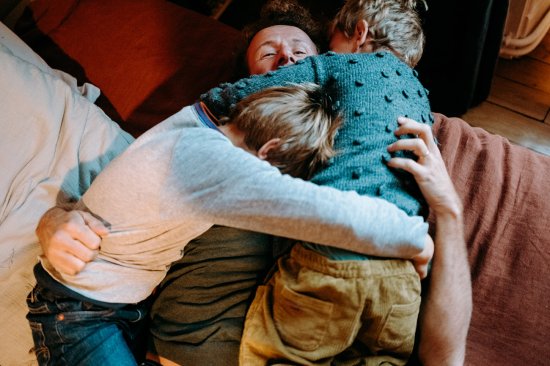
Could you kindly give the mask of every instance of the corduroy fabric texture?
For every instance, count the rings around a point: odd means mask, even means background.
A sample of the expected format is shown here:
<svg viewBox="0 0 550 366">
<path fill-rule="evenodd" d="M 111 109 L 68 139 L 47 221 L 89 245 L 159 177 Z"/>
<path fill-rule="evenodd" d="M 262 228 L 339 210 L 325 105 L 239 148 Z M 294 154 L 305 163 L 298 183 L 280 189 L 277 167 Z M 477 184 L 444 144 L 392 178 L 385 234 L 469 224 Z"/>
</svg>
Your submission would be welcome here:
<svg viewBox="0 0 550 366">
<path fill-rule="evenodd" d="M 278 364 L 317 365 L 363 365 L 370 366 L 387 364 L 396 365 L 405 365 L 413 350 L 420 300 L 420 280 L 411 262 L 402 260 L 368 261 L 332 261 L 299 245 L 295 245 L 289 256 L 283 256 L 278 262 L 279 270 L 264 286 L 260 286 L 247 315 L 241 346 L 240 365 L 253 366 Z"/>
</svg>

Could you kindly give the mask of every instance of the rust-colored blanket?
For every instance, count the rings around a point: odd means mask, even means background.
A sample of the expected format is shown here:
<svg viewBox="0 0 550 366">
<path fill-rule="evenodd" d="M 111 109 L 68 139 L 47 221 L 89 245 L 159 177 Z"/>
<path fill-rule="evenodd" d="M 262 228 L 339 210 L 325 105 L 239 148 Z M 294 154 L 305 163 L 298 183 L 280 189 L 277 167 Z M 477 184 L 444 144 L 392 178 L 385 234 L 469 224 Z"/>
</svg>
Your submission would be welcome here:
<svg viewBox="0 0 550 366">
<path fill-rule="evenodd" d="M 465 232 L 472 274 L 474 310 L 468 341 L 467 365 L 547 365 L 550 358 L 550 349 L 546 341 L 550 335 L 550 232 L 550 158 L 519 146 L 513 145 L 502 137 L 490 134 L 483 129 L 471 127 L 461 119 L 437 115 L 434 129 L 446 165 L 463 202 L 465 215 Z"/>
</svg>

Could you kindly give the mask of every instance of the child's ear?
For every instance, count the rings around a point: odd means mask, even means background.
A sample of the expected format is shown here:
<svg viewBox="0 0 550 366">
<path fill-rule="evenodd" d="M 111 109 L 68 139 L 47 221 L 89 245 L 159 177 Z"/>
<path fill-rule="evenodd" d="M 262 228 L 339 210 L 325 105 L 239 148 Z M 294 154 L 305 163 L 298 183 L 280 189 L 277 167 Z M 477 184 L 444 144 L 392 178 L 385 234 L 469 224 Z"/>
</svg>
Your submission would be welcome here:
<svg viewBox="0 0 550 366">
<path fill-rule="evenodd" d="M 269 151 L 273 149 L 278 147 L 280 145 L 281 139 L 279 138 L 273 138 L 268 141 L 263 145 L 259 149 L 257 154 L 258 158 L 262 159 L 263 160 L 267 160 L 267 158 Z"/>
<path fill-rule="evenodd" d="M 355 45 L 355 52 L 356 52 L 361 49 L 366 42 L 367 42 L 368 36 L 368 32 L 369 28 L 368 23 L 365 19 L 362 19 L 356 24 L 354 37 Z"/>
</svg>

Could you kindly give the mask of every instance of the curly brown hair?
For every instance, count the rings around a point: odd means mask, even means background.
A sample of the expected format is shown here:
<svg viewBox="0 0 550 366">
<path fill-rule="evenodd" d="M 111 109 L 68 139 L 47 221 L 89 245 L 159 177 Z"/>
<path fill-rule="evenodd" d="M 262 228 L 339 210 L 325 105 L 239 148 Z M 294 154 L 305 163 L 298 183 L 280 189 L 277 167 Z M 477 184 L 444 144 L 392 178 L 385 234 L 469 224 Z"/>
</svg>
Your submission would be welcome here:
<svg viewBox="0 0 550 366">
<path fill-rule="evenodd" d="M 307 8 L 301 5 L 295 0 L 269 0 L 261 7 L 260 16 L 258 20 L 245 26 L 242 31 L 242 39 L 241 44 L 237 53 L 237 78 L 248 76 L 248 71 L 246 63 L 246 51 L 255 35 L 263 29 L 273 26 L 280 25 L 294 26 L 300 29 L 306 33 L 317 47 L 317 51 L 325 50 L 327 47 L 326 24 L 315 19 Z"/>
<path fill-rule="evenodd" d="M 253 37 L 261 30 L 270 26 L 281 25 L 293 26 L 299 28 L 307 34 L 316 45 L 319 52 L 326 43 L 326 34 L 324 30 L 323 24 L 314 19 L 309 10 L 302 6 L 295 0 L 268 0 L 261 9 L 259 20 L 244 27 L 243 32 L 244 41 L 246 45 L 250 44 Z"/>
</svg>

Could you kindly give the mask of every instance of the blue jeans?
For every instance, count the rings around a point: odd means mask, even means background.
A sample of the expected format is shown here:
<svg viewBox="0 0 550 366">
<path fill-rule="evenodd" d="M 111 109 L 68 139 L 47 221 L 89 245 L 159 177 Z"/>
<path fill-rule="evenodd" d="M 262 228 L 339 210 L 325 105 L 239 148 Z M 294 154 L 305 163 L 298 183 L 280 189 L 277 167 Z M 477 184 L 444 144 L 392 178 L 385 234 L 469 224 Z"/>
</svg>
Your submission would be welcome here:
<svg viewBox="0 0 550 366">
<path fill-rule="evenodd" d="M 27 317 L 31 328 L 35 346 L 34 350 L 40 365 L 111 365 L 115 366 L 137 365 L 137 359 L 142 359 L 145 348 L 142 342 L 145 336 L 148 307 L 145 303 L 125 306 L 119 309 L 111 309 L 67 297 L 60 297 L 48 290 L 38 285 L 28 294 L 27 303 L 29 310 Z"/>
</svg>

